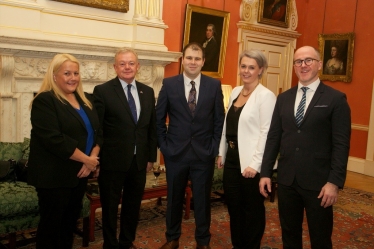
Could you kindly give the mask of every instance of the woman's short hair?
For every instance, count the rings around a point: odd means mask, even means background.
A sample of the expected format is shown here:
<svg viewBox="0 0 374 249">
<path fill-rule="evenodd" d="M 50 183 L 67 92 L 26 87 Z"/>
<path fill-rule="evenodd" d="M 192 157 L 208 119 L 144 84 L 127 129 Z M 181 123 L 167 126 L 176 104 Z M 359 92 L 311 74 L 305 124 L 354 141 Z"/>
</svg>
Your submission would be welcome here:
<svg viewBox="0 0 374 249">
<path fill-rule="evenodd" d="M 243 57 L 246 57 L 251 58 L 255 60 L 259 67 L 259 68 L 263 68 L 263 72 L 259 75 L 260 80 L 264 72 L 268 67 L 268 63 L 266 58 L 263 52 L 257 49 L 252 49 L 248 50 L 244 50 L 240 55 L 239 58 L 239 67 L 241 63 Z"/>
<path fill-rule="evenodd" d="M 65 96 L 61 90 L 57 85 L 55 81 L 55 75 L 60 69 L 63 63 L 69 61 L 77 64 L 79 70 L 80 66 L 79 62 L 73 55 L 67 54 L 56 54 L 52 60 L 49 65 L 41 86 L 37 94 L 34 99 L 42 92 L 52 91 L 59 100 L 64 103 L 68 102 Z M 92 110 L 92 105 L 90 101 L 86 97 L 84 93 L 82 83 L 80 77 L 76 90 L 76 92 L 85 104 Z M 32 104 L 31 101 L 30 108 Z"/>
</svg>

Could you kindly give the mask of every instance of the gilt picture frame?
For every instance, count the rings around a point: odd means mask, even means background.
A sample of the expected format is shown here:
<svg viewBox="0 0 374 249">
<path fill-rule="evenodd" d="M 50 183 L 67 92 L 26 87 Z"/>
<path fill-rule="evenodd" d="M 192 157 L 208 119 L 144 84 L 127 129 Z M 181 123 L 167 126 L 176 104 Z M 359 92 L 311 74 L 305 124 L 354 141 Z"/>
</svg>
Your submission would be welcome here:
<svg viewBox="0 0 374 249">
<path fill-rule="evenodd" d="M 353 64 L 354 42 L 355 34 L 352 32 L 348 33 L 323 34 L 319 34 L 318 40 L 319 44 L 319 51 L 321 56 L 322 66 L 322 70 L 320 70 L 319 75 L 320 79 L 323 80 L 335 81 L 350 82 L 352 81 L 352 68 Z"/>
<path fill-rule="evenodd" d="M 259 0 L 258 24 L 259 23 L 280 27 L 287 28 L 289 27 L 290 5 L 291 0 Z"/>
<path fill-rule="evenodd" d="M 224 67 L 229 26 L 230 13 L 228 12 L 187 4 L 186 9 L 185 24 L 183 44 L 183 47 L 192 42 L 200 43 L 205 48 L 205 62 L 201 72 L 204 74 L 216 78 L 222 78 L 224 73 Z M 208 38 L 208 29 L 213 30 L 213 37 Z M 181 71 L 183 71 L 183 66 L 181 66 Z"/>
<path fill-rule="evenodd" d="M 97 8 L 120 12 L 127 13 L 129 9 L 129 0 L 54 0 L 54 1 L 72 4 L 81 5 L 83 6 Z"/>
</svg>

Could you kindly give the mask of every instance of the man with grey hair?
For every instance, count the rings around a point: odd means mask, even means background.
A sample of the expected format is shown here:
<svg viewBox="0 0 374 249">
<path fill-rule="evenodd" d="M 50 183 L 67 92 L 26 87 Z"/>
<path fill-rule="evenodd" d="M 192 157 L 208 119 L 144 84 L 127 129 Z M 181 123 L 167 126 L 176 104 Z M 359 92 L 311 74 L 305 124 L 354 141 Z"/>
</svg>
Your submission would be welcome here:
<svg viewBox="0 0 374 249">
<path fill-rule="evenodd" d="M 156 159 L 157 147 L 155 116 L 155 101 L 154 92 L 152 88 L 135 80 L 135 76 L 140 67 L 137 54 L 134 49 L 124 48 L 116 52 L 114 67 L 117 77 L 101 85 L 96 86 L 94 90 L 94 101 L 104 134 L 104 142 L 100 153 L 101 169 L 98 180 L 100 189 L 100 198 L 102 206 L 102 215 L 104 243 L 103 248 L 135 249 L 134 241 L 138 221 L 139 211 L 146 181 L 146 172 L 151 170 Z M 118 205 L 122 197 L 119 241 L 117 237 L 117 219 Z"/>
</svg>

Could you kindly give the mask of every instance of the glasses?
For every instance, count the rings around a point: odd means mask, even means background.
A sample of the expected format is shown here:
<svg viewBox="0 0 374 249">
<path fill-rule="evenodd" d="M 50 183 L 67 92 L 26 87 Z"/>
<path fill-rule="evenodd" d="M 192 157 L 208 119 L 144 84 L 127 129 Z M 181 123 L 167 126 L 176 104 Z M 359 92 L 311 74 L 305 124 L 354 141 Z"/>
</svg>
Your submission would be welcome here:
<svg viewBox="0 0 374 249">
<path fill-rule="evenodd" d="M 294 65 L 298 67 L 302 66 L 302 65 L 304 61 L 305 65 L 309 66 L 312 65 L 313 61 L 316 60 L 314 61 L 319 61 L 319 60 L 311 58 L 307 58 L 303 60 L 295 60 L 293 63 Z"/>
</svg>

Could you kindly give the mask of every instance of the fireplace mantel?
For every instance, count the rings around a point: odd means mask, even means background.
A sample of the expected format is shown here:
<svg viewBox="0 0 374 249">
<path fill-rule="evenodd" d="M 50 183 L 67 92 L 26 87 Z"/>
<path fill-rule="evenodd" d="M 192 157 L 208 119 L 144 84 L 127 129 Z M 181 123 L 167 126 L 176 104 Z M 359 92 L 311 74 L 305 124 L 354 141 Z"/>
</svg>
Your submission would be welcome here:
<svg viewBox="0 0 374 249">
<path fill-rule="evenodd" d="M 80 61 L 80 71 L 84 90 L 91 93 L 94 87 L 111 79 L 116 76 L 113 66 L 115 51 L 121 47 L 131 47 L 137 51 L 141 67 L 135 79 L 152 87 L 155 91 L 155 97 L 158 97 L 164 75 L 164 69 L 167 64 L 178 61 L 181 56 L 181 52 L 170 52 L 164 43 L 165 30 L 169 27 L 162 21 L 163 11 L 163 0 L 129 0 L 129 9 L 127 13 L 47 0 L 0 0 L 0 141 L 7 142 L 20 142 L 25 137 L 30 137 L 31 126 L 29 105 L 34 95 L 38 91 L 50 61 L 56 53 L 71 53 Z"/>
<path fill-rule="evenodd" d="M 34 95 L 39 89 L 47 68 L 51 60 L 56 53 L 70 53 L 77 57 L 80 62 L 80 70 L 83 83 L 83 87 L 86 92 L 92 92 L 95 85 L 103 83 L 116 76 L 113 66 L 115 51 L 119 48 L 115 47 L 39 40 L 0 36 L 0 141 L 14 142 L 19 141 L 23 141 L 23 137 L 30 137 L 30 128 L 31 130 L 29 105 Z M 164 67 L 171 62 L 177 62 L 181 55 L 179 52 L 157 51 L 151 50 L 135 49 L 138 54 L 141 67 L 135 79 L 154 88 L 156 97 L 157 98 L 164 76 Z"/>
</svg>

